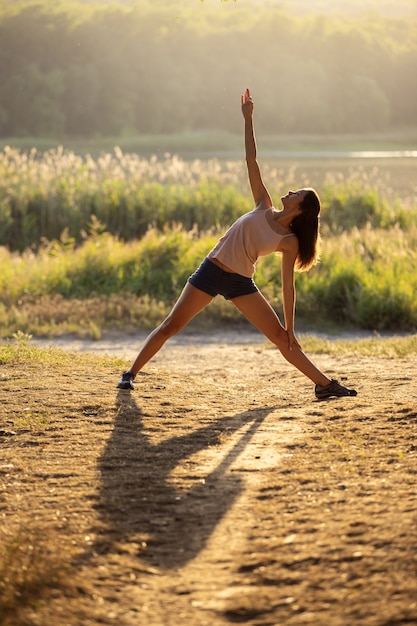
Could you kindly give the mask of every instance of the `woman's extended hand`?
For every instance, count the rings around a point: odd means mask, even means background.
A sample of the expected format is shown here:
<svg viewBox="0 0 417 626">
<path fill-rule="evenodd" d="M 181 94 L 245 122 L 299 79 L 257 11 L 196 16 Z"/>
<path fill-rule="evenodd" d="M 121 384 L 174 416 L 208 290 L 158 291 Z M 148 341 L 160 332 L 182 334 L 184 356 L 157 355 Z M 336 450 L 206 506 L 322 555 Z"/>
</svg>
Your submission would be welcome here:
<svg viewBox="0 0 417 626">
<path fill-rule="evenodd" d="M 287 329 L 288 345 L 288 349 L 291 351 L 294 346 L 299 348 L 300 350 L 301 348 L 301 346 L 295 336 L 293 331 L 288 331 Z"/>
<path fill-rule="evenodd" d="M 250 94 L 250 90 L 246 89 L 245 93 L 241 96 L 241 100 L 242 112 L 245 119 L 247 119 L 251 117 L 253 113 L 253 110 L 254 106 L 252 98 Z"/>
</svg>

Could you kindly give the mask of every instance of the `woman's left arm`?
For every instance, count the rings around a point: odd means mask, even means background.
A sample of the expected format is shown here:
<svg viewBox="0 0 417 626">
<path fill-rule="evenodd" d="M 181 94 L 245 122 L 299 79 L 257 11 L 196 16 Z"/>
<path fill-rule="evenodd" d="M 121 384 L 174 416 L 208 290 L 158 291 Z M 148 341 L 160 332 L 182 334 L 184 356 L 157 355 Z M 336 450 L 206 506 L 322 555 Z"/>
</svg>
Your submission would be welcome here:
<svg viewBox="0 0 417 626">
<path fill-rule="evenodd" d="M 285 237 L 286 241 L 282 250 L 282 262 L 281 266 L 282 284 L 283 310 L 284 313 L 285 327 L 288 337 L 288 348 L 291 350 L 294 344 L 299 347 L 301 347 L 294 335 L 295 305 L 296 297 L 294 278 L 294 269 L 296 260 L 298 253 L 298 242 L 295 236 Z"/>
</svg>

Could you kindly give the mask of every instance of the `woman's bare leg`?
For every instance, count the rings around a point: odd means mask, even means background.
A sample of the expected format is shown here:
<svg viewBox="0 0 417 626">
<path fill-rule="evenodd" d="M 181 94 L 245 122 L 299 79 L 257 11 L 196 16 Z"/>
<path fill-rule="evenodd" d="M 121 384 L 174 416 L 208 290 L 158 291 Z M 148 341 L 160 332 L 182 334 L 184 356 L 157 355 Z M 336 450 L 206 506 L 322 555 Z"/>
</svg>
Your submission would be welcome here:
<svg viewBox="0 0 417 626">
<path fill-rule="evenodd" d="M 180 296 L 170 313 L 160 325 L 148 336 L 143 345 L 130 369 L 134 377 L 143 367 L 161 348 L 168 339 L 183 329 L 191 320 L 196 315 L 200 312 L 210 303 L 213 298 L 208 294 L 187 283 Z"/>
<path fill-rule="evenodd" d="M 244 316 L 273 343 L 278 347 L 285 359 L 316 384 L 323 386 L 328 385 L 330 381 L 308 358 L 298 346 L 294 345 L 291 350 L 288 347 L 288 340 L 286 332 L 281 323 L 277 315 L 271 306 L 261 293 L 257 292 L 246 296 L 240 296 L 232 300 L 235 305 Z"/>
</svg>

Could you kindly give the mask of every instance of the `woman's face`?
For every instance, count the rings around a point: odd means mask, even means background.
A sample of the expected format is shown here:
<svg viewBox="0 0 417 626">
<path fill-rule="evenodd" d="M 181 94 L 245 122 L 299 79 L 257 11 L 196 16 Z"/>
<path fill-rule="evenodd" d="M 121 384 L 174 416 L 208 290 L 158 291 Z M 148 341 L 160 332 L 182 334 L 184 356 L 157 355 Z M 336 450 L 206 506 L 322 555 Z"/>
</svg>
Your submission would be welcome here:
<svg viewBox="0 0 417 626">
<path fill-rule="evenodd" d="M 296 191 L 289 190 L 287 194 L 281 197 L 282 205 L 283 203 L 284 208 L 289 209 L 293 209 L 297 208 L 305 197 L 308 191 L 307 189 L 300 189 Z"/>
</svg>

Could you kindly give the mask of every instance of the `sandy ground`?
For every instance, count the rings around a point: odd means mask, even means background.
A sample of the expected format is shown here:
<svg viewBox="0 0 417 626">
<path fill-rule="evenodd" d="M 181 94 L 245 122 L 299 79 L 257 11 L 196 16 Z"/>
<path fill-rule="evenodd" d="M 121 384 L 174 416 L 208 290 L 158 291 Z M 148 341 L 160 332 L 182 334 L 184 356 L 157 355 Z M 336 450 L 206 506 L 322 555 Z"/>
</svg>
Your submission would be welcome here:
<svg viewBox="0 0 417 626">
<path fill-rule="evenodd" d="M 151 364 L 175 359 L 179 348 L 191 348 L 197 350 L 201 347 L 207 347 L 212 351 L 216 351 L 218 347 L 222 351 L 229 346 L 263 346 L 267 343 L 264 336 L 252 327 L 243 325 L 237 330 L 228 329 L 201 333 L 187 329 L 169 340 L 165 345 L 162 353 L 156 355 Z M 82 353 L 89 352 L 100 355 L 117 355 L 132 360 L 136 355 L 148 333 L 142 332 L 132 335 L 126 335 L 116 331 L 108 332 L 99 340 L 85 339 L 72 336 L 63 336 L 52 339 L 40 338 L 34 338 L 33 343 L 41 347 L 53 346 L 65 350 L 71 350 Z M 346 331 L 337 333 L 336 338 L 350 340 L 371 338 L 376 336 L 373 331 Z M 315 332 L 317 336 L 332 340 L 334 335 Z M 395 336 L 389 333 L 377 334 L 382 338 Z M 397 333 L 398 336 L 406 336 L 406 333 Z"/>
<path fill-rule="evenodd" d="M 174 360 L 179 361 L 179 349 L 183 348 L 190 349 L 195 354 L 203 347 L 208 347 L 210 352 L 204 352 L 207 358 L 212 352 L 222 351 L 229 346 L 263 346 L 266 342 L 264 336 L 256 330 L 242 328 L 241 330 L 224 330 L 204 333 L 185 331 L 171 338 L 165 345 L 162 351 L 154 357 L 150 364 L 154 365 Z M 144 331 L 133 335 L 128 335 L 115 331 L 109 332 L 99 340 L 85 339 L 72 336 L 63 336 L 52 339 L 36 338 L 32 340 L 35 345 L 42 347 L 52 346 L 61 349 L 83 353 L 87 352 L 99 355 L 116 355 L 129 361 L 133 360 L 147 335 Z"/>
<path fill-rule="evenodd" d="M 47 580 L 34 604 L 29 599 L 8 625 L 219 626 L 236 623 L 260 626 L 304 625 L 335 626 L 397 626 L 417 623 L 417 397 L 415 360 L 318 356 L 313 360 L 330 375 L 345 379 L 359 390 L 358 397 L 317 402 L 311 384 L 298 374 L 257 334 L 244 332 L 196 341 L 196 335 L 183 335 L 166 346 L 138 378 L 135 392 L 118 392 L 115 387 L 120 371 L 100 357 L 110 352 L 125 356 L 128 362 L 135 356 L 141 337 L 127 343 L 94 344 L 100 359 L 93 361 L 81 352 L 92 346 L 71 344 L 64 347 L 79 350 L 68 363 L 2 364 L 0 407 L 2 544 L 20 533 L 25 551 L 39 552 L 32 562 Z M 65 565 L 65 576 L 46 576 L 43 559 L 52 573 Z"/>
</svg>

